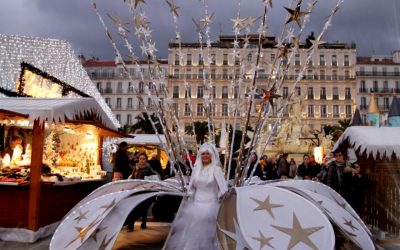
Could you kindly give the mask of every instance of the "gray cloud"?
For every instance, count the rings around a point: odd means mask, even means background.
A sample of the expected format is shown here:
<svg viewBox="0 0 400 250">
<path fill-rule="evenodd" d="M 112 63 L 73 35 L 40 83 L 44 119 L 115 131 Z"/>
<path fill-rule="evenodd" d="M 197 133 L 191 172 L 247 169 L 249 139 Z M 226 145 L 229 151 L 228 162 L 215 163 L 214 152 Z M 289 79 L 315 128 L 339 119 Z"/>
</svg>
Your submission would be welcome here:
<svg viewBox="0 0 400 250">
<path fill-rule="evenodd" d="M 0 0 L 0 33 L 30 36 L 48 37 L 70 41 L 76 53 L 84 53 L 87 57 L 95 56 L 105 59 L 110 59 L 114 57 L 114 53 L 94 12 L 89 1 L 75 0 L 11 0 Z M 344 2 L 323 39 L 328 42 L 339 41 L 348 43 L 356 42 L 359 55 L 370 55 L 374 52 L 380 54 L 389 54 L 392 50 L 400 49 L 400 2 L 396 0 L 350 0 Z M 172 17 L 165 1 L 155 0 L 146 0 L 146 4 L 142 5 L 151 23 L 153 38 L 159 51 L 157 56 L 165 58 L 167 54 L 168 42 L 175 37 L 175 32 Z M 232 23 L 229 19 L 235 17 L 238 10 L 238 0 L 208 0 L 209 13 L 215 13 L 211 30 L 212 40 L 216 40 L 222 28 L 222 34 L 232 34 Z M 197 38 L 191 18 L 201 19 L 204 14 L 204 9 L 200 0 L 174 0 L 179 7 L 179 29 L 185 42 L 195 42 Z M 328 0 L 320 0 L 311 16 L 309 24 L 303 34 L 303 39 L 312 31 L 319 33 L 336 1 Z M 129 13 L 123 0 L 96 0 L 97 4 L 110 29 L 116 31 L 114 27 L 105 13 L 114 13 L 127 18 Z M 275 0 L 273 8 L 268 20 L 269 29 L 269 35 L 279 35 L 286 13 L 282 6 L 289 6 L 289 0 Z M 263 10 L 260 0 L 241 0 L 240 12 L 242 17 L 252 16 L 254 17 L 261 16 Z M 131 40 L 134 47 L 139 48 L 138 43 L 133 37 Z M 116 42 L 119 37 L 115 36 Z"/>
</svg>

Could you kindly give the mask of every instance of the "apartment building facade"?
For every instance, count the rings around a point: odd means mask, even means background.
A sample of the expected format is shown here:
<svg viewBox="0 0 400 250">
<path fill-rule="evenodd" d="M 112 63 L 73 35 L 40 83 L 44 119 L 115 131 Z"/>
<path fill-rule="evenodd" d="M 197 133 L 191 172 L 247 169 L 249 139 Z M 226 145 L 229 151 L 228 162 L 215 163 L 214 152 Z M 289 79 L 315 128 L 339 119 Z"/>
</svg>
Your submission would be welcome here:
<svg viewBox="0 0 400 250">
<path fill-rule="evenodd" d="M 385 124 L 391 103 L 394 96 L 400 97 L 400 51 L 394 51 L 391 55 L 381 56 L 359 57 L 357 59 L 356 74 L 357 72 L 357 88 L 358 92 L 357 97 L 357 104 L 364 122 L 366 121 L 367 108 L 372 94 L 373 92 L 374 95 L 381 114 L 381 124 Z"/>
<path fill-rule="evenodd" d="M 245 100 L 253 90 L 251 88 L 253 82 L 254 68 L 257 58 L 257 52 L 258 36 L 251 36 L 247 38 L 248 46 L 243 49 L 243 39 L 239 38 L 240 44 L 238 51 L 242 57 L 241 63 L 232 57 L 234 36 L 220 36 L 219 41 L 212 43 L 210 49 L 203 47 L 198 43 L 182 43 L 180 49 L 177 43 L 170 43 L 168 54 L 168 70 L 169 80 L 168 87 L 176 113 L 179 117 L 183 127 L 187 126 L 192 121 L 207 121 L 204 110 L 206 95 L 212 96 L 211 110 L 216 127 L 219 127 L 233 116 L 234 110 L 230 109 L 237 99 Z M 288 62 L 290 66 L 278 94 L 287 97 L 292 91 L 296 91 L 300 96 L 305 96 L 306 104 L 302 112 L 303 122 L 316 130 L 327 124 L 335 124 L 338 120 L 352 117 L 355 109 L 356 84 L 355 75 L 356 53 L 355 45 L 336 43 L 322 45 L 314 54 L 307 66 L 302 79 L 294 90 L 294 83 L 306 62 L 308 52 L 311 45 L 309 41 L 301 45 L 298 53 Z M 277 43 L 274 37 L 263 37 L 261 55 L 257 71 L 255 100 L 251 109 L 252 125 L 256 118 L 262 98 L 262 90 L 268 87 L 267 81 L 270 77 L 269 74 L 275 72 L 273 64 L 279 56 L 280 51 L 276 47 Z M 237 82 L 240 73 L 243 77 L 243 91 L 239 91 L 239 86 L 231 83 Z M 239 127 L 243 124 L 245 112 L 243 110 L 237 121 Z M 204 53 L 209 53 L 211 59 L 208 61 L 204 59 Z M 205 94 L 205 89 L 211 82 L 213 87 Z M 277 100 L 277 106 L 283 100 Z M 246 72 L 240 70 L 243 66 Z M 277 114 L 273 113 L 272 117 Z"/>
<path fill-rule="evenodd" d="M 126 63 L 130 77 L 125 72 L 122 63 L 117 60 L 102 60 L 94 59 L 86 60 L 81 57 L 82 63 L 91 79 L 98 89 L 120 123 L 123 128 L 126 125 L 132 125 L 136 123 L 136 118 L 140 113 L 145 111 L 145 107 L 150 111 L 155 108 L 150 97 L 146 92 L 147 87 L 153 96 L 159 94 L 162 101 L 165 96 L 165 91 L 161 91 L 160 84 L 168 82 L 165 79 L 167 73 L 168 65 L 166 60 L 159 60 L 160 74 L 155 75 L 153 64 L 149 65 L 146 61 L 142 61 L 137 65 L 127 61 Z M 138 95 L 142 96 L 143 103 L 139 102 Z"/>
</svg>

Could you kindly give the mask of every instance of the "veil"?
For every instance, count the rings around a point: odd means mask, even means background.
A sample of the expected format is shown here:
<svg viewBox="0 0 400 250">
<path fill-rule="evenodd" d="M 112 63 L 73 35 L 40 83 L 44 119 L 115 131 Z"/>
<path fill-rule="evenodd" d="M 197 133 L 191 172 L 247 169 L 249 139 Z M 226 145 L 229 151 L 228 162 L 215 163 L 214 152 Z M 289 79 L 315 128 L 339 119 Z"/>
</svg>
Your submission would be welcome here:
<svg viewBox="0 0 400 250">
<path fill-rule="evenodd" d="M 200 148 L 197 153 L 196 161 L 194 165 L 193 176 L 192 174 L 192 179 L 195 180 L 199 177 L 200 173 L 203 170 L 203 172 L 207 173 L 209 182 L 210 181 L 212 181 L 214 172 L 216 168 L 220 167 L 220 164 L 219 155 L 215 145 L 209 142 L 205 142 L 207 143 L 202 144 Z M 203 166 L 201 158 L 201 154 L 205 152 L 207 152 L 206 151 L 210 153 L 211 157 L 211 162 L 210 166 L 204 169 L 203 168 Z"/>
</svg>

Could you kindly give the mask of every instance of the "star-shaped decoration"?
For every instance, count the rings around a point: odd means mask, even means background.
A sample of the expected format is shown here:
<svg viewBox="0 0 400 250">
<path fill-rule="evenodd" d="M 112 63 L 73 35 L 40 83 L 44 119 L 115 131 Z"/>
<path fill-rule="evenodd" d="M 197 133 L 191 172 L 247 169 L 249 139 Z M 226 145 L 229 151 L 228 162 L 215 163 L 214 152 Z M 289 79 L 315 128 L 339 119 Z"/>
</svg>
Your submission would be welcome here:
<svg viewBox="0 0 400 250">
<path fill-rule="evenodd" d="M 91 222 L 88 226 L 84 227 L 76 227 L 74 228 L 78 231 L 78 235 L 69 242 L 64 248 L 68 248 L 72 243 L 79 239 L 80 239 L 81 243 L 83 242 L 86 237 L 87 233 L 98 223 L 102 220 L 99 219 L 100 215 L 98 215 L 95 220 Z"/>
<path fill-rule="evenodd" d="M 285 205 L 275 204 L 271 203 L 270 200 L 270 196 L 268 195 L 266 199 L 263 201 L 261 201 L 251 197 L 249 198 L 251 199 L 257 203 L 258 205 L 253 211 L 261 210 L 265 210 L 270 214 L 273 219 L 275 219 L 272 210 L 274 208 L 282 207 Z"/>
<path fill-rule="evenodd" d="M 243 27 L 244 25 L 244 21 L 245 21 L 244 17 L 243 19 L 239 17 L 241 16 L 237 15 L 236 19 L 229 19 L 234 23 L 233 26 L 234 29 L 238 28 L 239 29 Z"/>
<path fill-rule="evenodd" d="M 141 16 L 135 16 L 134 21 L 135 25 L 137 28 L 144 27 L 148 27 L 149 22 L 143 17 Z"/>
<path fill-rule="evenodd" d="M 260 250 L 266 245 L 272 248 L 274 248 L 270 243 L 270 241 L 275 237 L 268 237 L 268 238 L 264 236 L 260 230 L 259 231 L 259 237 L 253 237 L 251 238 L 260 242 Z"/>
<path fill-rule="evenodd" d="M 134 9 L 136 9 L 138 5 L 142 3 L 145 4 L 145 1 L 143 0 L 130 0 L 130 4 L 133 5 Z"/>
<path fill-rule="evenodd" d="M 170 10 L 170 12 L 176 16 L 179 16 L 177 10 L 181 7 L 176 6 L 173 2 L 173 0 L 170 0 L 166 1 L 169 6 Z"/>
<path fill-rule="evenodd" d="M 283 96 L 275 94 L 275 89 L 273 88 L 269 89 L 271 90 L 262 89 L 263 93 L 264 91 L 264 96 L 261 102 L 264 103 L 269 102 L 272 107 L 273 107 L 273 99 L 279 98 Z"/>
<path fill-rule="evenodd" d="M 297 245 L 300 242 L 304 243 L 304 244 L 313 249 L 318 249 L 316 245 L 309 239 L 309 235 L 313 234 L 324 228 L 323 226 L 306 228 L 302 228 L 302 227 L 295 213 L 293 213 L 293 224 L 292 228 L 287 228 L 279 226 L 274 225 L 270 225 L 274 228 L 290 236 L 290 241 L 288 247 L 288 249 L 290 249 Z"/>
<path fill-rule="evenodd" d="M 349 220 L 345 220 L 347 219 L 343 218 L 345 222 L 344 225 L 346 225 L 352 229 L 352 231 L 359 230 L 358 228 L 353 225 L 353 221 L 351 219 Z"/>
<path fill-rule="evenodd" d="M 193 17 L 192 20 L 196 27 L 196 32 L 199 33 L 204 34 L 203 29 L 201 26 L 200 22 L 196 21 Z"/>
<path fill-rule="evenodd" d="M 110 204 L 101 206 L 100 208 L 104 208 L 106 210 L 103 212 L 107 212 L 106 211 L 111 209 L 117 204 L 116 199 L 113 199 L 113 200 Z"/>
<path fill-rule="evenodd" d="M 301 17 L 307 15 L 311 13 L 309 12 L 304 12 L 300 11 L 301 1 L 297 4 L 297 5 L 295 9 L 291 9 L 286 7 L 283 7 L 289 12 L 290 16 L 286 22 L 286 24 L 290 23 L 290 22 L 294 21 L 299 25 L 297 26 L 301 27 Z"/>
<path fill-rule="evenodd" d="M 99 245 L 99 250 L 103 250 L 107 249 L 108 244 L 109 244 L 114 237 L 114 236 L 111 237 L 107 240 L 106 241 L 107 236 L 106 234 L 102 242 L 101 243 L 100 247 Z"/>
<path fill-rule="evenodd" d="M 327 42 L 323 41 L 319 40 L 321 39 L 314 39 L 316 40 L 311 40 L 309 41 L 313 44 L 312 45 L 309 50 L 318 50 L 319 46 L 324 44 Z"/>
<path fill-rule="evenodd" d="M 105 229 L 107 229 L 107 227 L 103 227 L 105 228 L 96 228 L 95 230 L 90 237 L 94 239 L 94 241 L 98 242 L 97 241 L 97 234 L 104 230 Z"/>
<path fill-rule="evenodd" d="M 244 237 L 241 232 L 238 224 L 234 218 L 233 220 L 234 222 L 235 232 L 231 232 L 223 229 L 218 225 L 218 229 L 221 231 L 230 238 L 234 240 L 236 243 L 236 250 L 242 250 L 246 248 L 250 249 Z"/>
<path fill-rule="evenodd" d="M 278 58 L 286 58 L 287 60 L 289 52 L 292 50 L 290 50 L 291 44 L 289 43 L 285 43 L 287 44 L 283 44 L 279 47 L 278 48 Z"/>
<path fill-rule="evenodd" d="M 205 26 L 208 26 L 211 22 L 212 17 L 213 19 L 214 13 L 210 14 L 212 15 L 205 15 L 205 17 L 199 21 L 205 24 Z"/>
<path fill-rule="evenodd" d="M 333 199 L 338 205 L 344 209 L 346 209 L 346 203 L 344 202 L 345 203 L 340 203 L 339 201 L 335 199 L 336 198 L 332 196 Z"/>
<path fill-rule="evenodd" d="M 257 19 L 258 21 L 258 18 L 254 18 L 250 16 L 246 18 L 243 23 L 244 25 L 245 26 L 250 27 L 254 26 L 254 23 Z"/>
<path fill-rule="evenodd" d="M 82 211 L 79 211 L 79 216 L 73 219 L 78 221 L 76 222 L 79 223 L 80 223 L 81 220 L 86 219 L 88 218 L 86 216 L 89 211 L 88 209 L 86 212 L 82 213 Z"/>
</svg>

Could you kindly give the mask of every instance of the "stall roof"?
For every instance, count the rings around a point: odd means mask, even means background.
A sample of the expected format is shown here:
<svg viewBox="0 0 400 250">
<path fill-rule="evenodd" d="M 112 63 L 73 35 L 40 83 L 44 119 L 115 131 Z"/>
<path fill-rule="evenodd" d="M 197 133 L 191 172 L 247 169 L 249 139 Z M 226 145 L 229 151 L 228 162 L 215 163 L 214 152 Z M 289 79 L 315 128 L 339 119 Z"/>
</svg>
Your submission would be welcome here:
<svg viewBox="0 0 400 250">
<path fill-rule="evenodd" d="M 56 123 L 77 120 L 77 117 L 83 117 L 90 113 L 95 114 L 100 121 L 99 122 L 108 128 L 116 130 L 117 128 L 100 106 L 93 98 L 64 98 L 60 99 L 44 98 L 9 97 L 8 97 L 6 98 L 0 98 L 0 106 L 2 110 L 9 111 L 28 116 L 27 118 L 32 125 L 35 118 L 44 121 L 50 121 Z"/>
<path fill-rule="evenodd" d="M 78 90 L 94 98 L 95 100 L 104 111 L 108 118 L 114 125 L 113 127 L 120 127 L 120 124 L 90 78 L 68 42 L 61 40 L 44 38 L 17 36 L 3 35 L 0 34 L 0 87 L 8 90 L 15 91 L 16 87 L 21 71 L 21 63 L 25 62 L 54 77 L 61 81 L 66 83 Z"/>
<path fill-rule="evenodd" d="M 390 157 L 394 153 L 397 158 L 400 159 L 400 127 L 380 127 L 382 128 L 363 126 L 354 126 L 346 129 L 334 146 L 333 150 L 337 149 L 341 144 L 348 140 L 350 146 L 351 146 L 357 151 L 359 151 L 359 154 L 363 154 L 364 152 L 368 155 L 372 154 L 372 155 L 375 160 L 379 152 L 379 158 Z"/>
<path fill-rule="evenodd" d="M 161 143 L 157 135 L 155 134 L 133 134 L 134 138 L 121 138 L 116 141 L 116 143 L 119 143 L 123 141 L 127 142 L 128 144 L 141 145 L 155 145 L 159 146 L 162 144 Z M 159 134 L 160 138 L 163 144 L 167 143 L 166 142 L 165 136 L 163 134 Z"/>
</svg>

